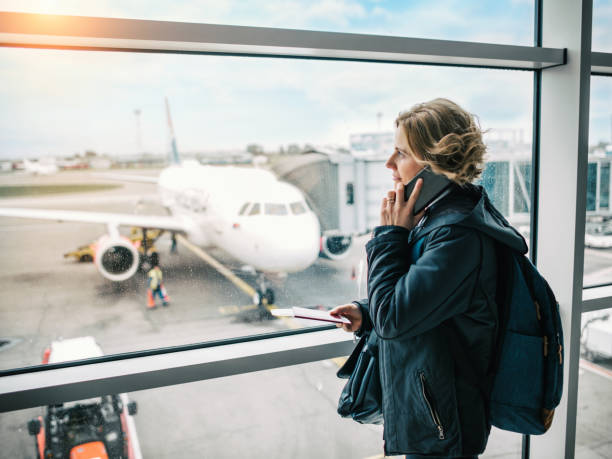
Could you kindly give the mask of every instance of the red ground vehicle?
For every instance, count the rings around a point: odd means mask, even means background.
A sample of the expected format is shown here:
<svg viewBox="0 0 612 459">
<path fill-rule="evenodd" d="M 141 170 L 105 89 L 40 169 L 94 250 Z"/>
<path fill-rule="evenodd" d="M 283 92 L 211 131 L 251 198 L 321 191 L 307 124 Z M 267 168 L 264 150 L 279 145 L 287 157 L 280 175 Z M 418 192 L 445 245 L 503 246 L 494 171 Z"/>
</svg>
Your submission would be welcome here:
<svg viewBox="0 0 612 459">
<path fill-rule="evenodd" d="M 137 459 L 141 457 L 135 426 L 131 417 L 137 413 L 137 402 L 129 402 L 126 393 L 116 395 L 106 395 L 89 399 L 47 406 L 44 414 L 28 422 L 28 432 L 36 438 L 37 457 L 41 459 L 61 458 L 70 459 Z M 44 364 L 102 355 L 102 351 L 91 336 L 53 342 L 50 348 L 45 351 Z"/>
</svg>

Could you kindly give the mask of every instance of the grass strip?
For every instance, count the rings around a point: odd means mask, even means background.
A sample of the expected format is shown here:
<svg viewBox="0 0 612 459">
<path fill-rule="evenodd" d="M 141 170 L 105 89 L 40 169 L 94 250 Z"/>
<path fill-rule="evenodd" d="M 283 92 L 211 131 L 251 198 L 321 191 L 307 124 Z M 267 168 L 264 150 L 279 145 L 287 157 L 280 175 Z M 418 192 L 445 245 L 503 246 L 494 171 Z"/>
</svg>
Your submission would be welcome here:
<svg viewBox="0 0 612 459">
<path fill-rule="evenodd" d="M 113 184 L 60 184 L 58 185 L 38 185 L 16 186 L 0 186 L 0 198 L 30 196 L 38 196 L 54 194 L 78 193 L 109 190 L 121 187 L 123 185 Z"/>
</svg>

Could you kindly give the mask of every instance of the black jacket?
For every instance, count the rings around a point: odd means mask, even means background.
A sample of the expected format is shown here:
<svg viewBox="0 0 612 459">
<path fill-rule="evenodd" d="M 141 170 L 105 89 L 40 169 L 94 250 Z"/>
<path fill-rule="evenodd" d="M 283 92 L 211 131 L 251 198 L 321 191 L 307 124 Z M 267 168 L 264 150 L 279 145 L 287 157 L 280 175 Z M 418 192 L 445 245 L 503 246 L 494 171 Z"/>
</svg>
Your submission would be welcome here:
<svg viewBox="0 0 612 459">
<path fill-rule="evenodd" d="M 484 451 L 490 429 L 486 411 L 485 397 L 477 382 L 486 376 L 494 350 L 497 328 L 495 239 L 524 253 L 527 249 L 524 239 L 491 205 L 483 188 L 470 185 L 464 188 L 455 187 L 451 193 L 432 206 L 421 223 L 411 231 L 395 226 L 376 227 L 372 240 L 366 246 L 368 261 L 368 300 L 358 301 L 365 318 L 360 333 L 374 328 L 380 339 L 380 366 L 383 402 L 385 454 L 406 454 L 448 457 L 479 454 Z M 416 241 L 424 238 L 418 254 L 413 253 Z"/>
</svg>

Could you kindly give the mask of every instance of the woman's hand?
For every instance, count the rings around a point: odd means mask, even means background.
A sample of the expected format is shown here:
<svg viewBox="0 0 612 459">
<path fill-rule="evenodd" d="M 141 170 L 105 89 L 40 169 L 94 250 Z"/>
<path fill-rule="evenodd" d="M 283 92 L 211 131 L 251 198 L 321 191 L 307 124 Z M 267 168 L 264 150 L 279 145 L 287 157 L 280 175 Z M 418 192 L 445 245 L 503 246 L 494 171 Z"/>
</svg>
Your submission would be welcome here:
<svg viewBox="0 0 612 459">
<path fill-rule="evenodd" d="M 362 312 L 359 307 L 352 303 L 338 306 L 330 311 L 328 312 L 333 316 L 337 317 L 341 316 L 347 318 L 352 323 L 348 324 L 343 324 L 339 323 L 335 325 L 342 328 L 348 332 L 354 332 L 358 331 L 361 327 L 363 320 Z"/>
<path fill-rule="evenodd" d="M 381 217 L 381 225 L 391 225 L 400 226 L 412 230 L 418 223 L 425 213 L 425 208 L 418 215 L 413 215 L 414 207 L 423 185 L 423 179 L 419 178 L 408 200 L 404 202 L 404 186 L 400 181 L 396 186 L 395 190 L 389 191 L 386 197 L 382 200 Z"/>
</svg>

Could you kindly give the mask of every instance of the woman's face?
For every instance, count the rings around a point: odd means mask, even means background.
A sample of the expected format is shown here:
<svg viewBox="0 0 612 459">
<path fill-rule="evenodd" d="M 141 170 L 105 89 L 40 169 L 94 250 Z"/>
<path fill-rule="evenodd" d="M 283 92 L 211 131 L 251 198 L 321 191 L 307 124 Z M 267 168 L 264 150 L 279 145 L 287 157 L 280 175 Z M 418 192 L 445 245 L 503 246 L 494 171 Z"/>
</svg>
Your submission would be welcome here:
<svg viewBox="0 0 612 459">
<path fill-rule="evenodd" d="M 394 151 L 385 164 L 387 168 L 391 169 L 393 172 L 392 177 L 395 184 L 399 182 L 406 184 L 423 168 L 415 159 L 414 155 L 410 149 L 405 131 L 401 126 L 398 126 L 395 131 L 395 147 Z"/>
</svg>

